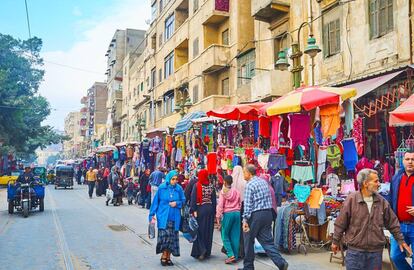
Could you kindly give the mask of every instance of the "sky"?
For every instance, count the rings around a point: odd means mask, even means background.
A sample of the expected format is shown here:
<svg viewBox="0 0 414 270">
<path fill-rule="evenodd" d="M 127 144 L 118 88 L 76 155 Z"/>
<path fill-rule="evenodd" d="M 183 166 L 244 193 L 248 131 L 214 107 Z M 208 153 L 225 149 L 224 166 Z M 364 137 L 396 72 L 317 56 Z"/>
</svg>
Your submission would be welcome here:
<svg viewBox="0 0 414 270">
<path fill-rule="evenodd" d="M 40 86 L 39 93 L 48 99 L 52 109 L 51 114 L 43 123 L 52 126 L 63 131 L 65 116 L 72 111 L 78 111 L 81 107 L 80 100 L 95 81 L 105 81 L 106 60 L 105 53 L 116 29 L 132 28 L 146 30 L 148 26 L 145 21 L 151 18 L 150 5 L 150 0 L 27 0 L 31 35 L 43 39 L 43 46 L 41 54 L 45 62 L 44 67 L 45 73 L 44 80 Z M 25 0 L 1 0 L 0 17 L 0 33 L 11 35 L 16 38 L 25 39 L 29 37 L 25 6 Z"/>
</svg>

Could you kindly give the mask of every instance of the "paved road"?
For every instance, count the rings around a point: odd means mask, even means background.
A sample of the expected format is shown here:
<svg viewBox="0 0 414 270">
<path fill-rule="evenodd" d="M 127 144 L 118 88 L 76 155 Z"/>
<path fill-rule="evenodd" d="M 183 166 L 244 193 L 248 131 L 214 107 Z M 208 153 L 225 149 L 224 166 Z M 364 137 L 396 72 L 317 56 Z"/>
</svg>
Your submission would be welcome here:
<svg viewBox="0 0 414 270">
<path fill-rule="evenodd" d="M 88 199 L 86 186 L 75 186 L 75 190 L 55 190 L 50 186 L 46 189 L 45 209 L 44 213 L 34 212 L 26 219 L 19 214 L 7 215 L 6 190 L 0 190 L 0 269 L 11 269 L 15 270 L 26 269 L 43 270 L 56 269 L 73 270 L 100 269 L 104 270 L 131 269 L 160 269 L 159 256 L 155 254 L 155 240 L 149 240 L 147 236 L 147 218 L 148 210 L 135 206 L 124 205 L 119 207 L 105 206 L 104 197 Z M 177 264 L 169 269 L 192 269 L 203 270 L 226 269 L 236 269 L 235 265 L 228 266 L 223 263 L 225 257 L 220 253 L 221 241 L 219 233 L 215 231 L 213 257 L 201 263 L 190 256 L 191 245 L 184 239 L 180 238 L 181 257 L 172 259 Z M 290 265 L 289 269 L 298 269 L 302 270 L 311 269 L 325 270 L 332 269 L 342 269 L 338 263 L 329 263 L 329 253 L 323 251 L 306 255 L 297 254 L 285 255 Z M 277 269 L 268 258 L 256 258 L 256 269 L 263 270 Z M 242 267 L 241 262 L 237 266 Z"/>
</svg>

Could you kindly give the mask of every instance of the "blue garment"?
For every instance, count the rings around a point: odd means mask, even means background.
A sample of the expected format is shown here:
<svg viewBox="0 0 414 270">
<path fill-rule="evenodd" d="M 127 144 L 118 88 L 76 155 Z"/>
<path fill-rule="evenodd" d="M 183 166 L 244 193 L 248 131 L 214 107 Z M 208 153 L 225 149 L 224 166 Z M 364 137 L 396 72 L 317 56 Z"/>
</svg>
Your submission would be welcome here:
<svg viewBox="0 0 414 270">
<path fill-rule="evenodd" d="M 258 139 L 259 135 L 259 122 L 257 121 L 253 121 L 254 137 L 254 138 L 255 143 Z"/>
<path fill-rule="evenodd" d="M 149 179 L 149 182 L 151 186 L 160 186 L 162 182 L 165 177 L 164 173 L 158 170 L 152 172 Z"/>
<path fill-rule="evenodd" d="M 406 260 L 406 256 L 405 253 L 400 251 L 399 244 L 391 234 L 391 239 L 390 237 L 391 242 L 390 257 L 394 264 L 398 270 L 409 270 L 414 269 L 414 259 L 411 266 L 410 266 Z M 404 237 L 404 241 L 410 246 L 410 245 L 414 245 L 414 224 L 409 224 L 401 223 L 400 225 L 401 233 L 402 233 Z"/>
<path fill-rule="evenodd" d="M 244 205 L 243 220 L 248 221 L 250 218 L 252 213 L 259 210 L 272 209 L 272 198 L 269 186 L 265 180 L 260 178 L 254 175 L 251 180 L 247 182 L 245 190 L 244 201 Z"/>
<path fill-rule="evenodd" d="M 307 200 L 310 195 L 311 187 L 307 185 L 296 184 L 293 191 L 294 195 L 295 195 L 299 202 L 303 203 Z"/>
<path fill-rule="evenodd" d="M 322 204 L 321 203 L 320 208 L 316 210 L 317 212 L 317 216 L 319 225 L 323 225 L 325 223 L 326 217 L 326 211 L 325 204 L 323 201 Z"/>
<path fill-rule="evenodd" d="M 321 126 L 320 124 L 316 124 L 318 125 L 314 128 L 315 140 L 318 145 L 322 145 L 323 141 L 323 137 L 322 133 Z"/>
<path fill-rule="evenodd" d="M 355 170 L 356 165 L 358 162 L 358 156 L 357 151 L 355 145 L 354 139 L 345 139 L 347 140 L 343 140 L 342 143 L 344 151 L 343 156 L 344 154 L 344 165 L 347 170 L 347 171 L 351 171 Z"/>
<path fill-rule="evenodd" d="M 152 203 L 149 216 L 149 222 L 156 214 L 157 222 L 157 227 L 160 229 L 167 229 L 167 225 L 170 218 L 174 221 L 175 230 L 178 231 L 180 226 L 181 218 L 181 209 L 185 202 L 185 197 L 184 192 L 181 186 L 177 184 L 173 186 L 169 184 L 172 177 L 177 175 L 177 172 L 174 170 L 168 173 L 166 177 L 166 181 L 160 185 Z M 169 204 L 171 202 L 176 202 L 176 207 L 170 207 Z"/>
<path fill-rule="evenodd" d="M 119 153 L 117 149 L 116 148 L 113 152 L 113 158 L 114 160 L 118 160 L 119 158 Z"/>
<path fill-rule="evenodd" d="M 390 196 L 388 197 L 389 199 L 389 203 L 391 206 L 395 214 L 396 212 L 397 214 L 397 207 L 398 195 L 400 184 L 401 179 L 406 170 L 402 169 L 395 174 L 391 181 Z M 414 196 L 412 196 L 413 200 L 412 205 L 414 205 Z M 413 187 L 412 194 L 414 194 L 414 184 Z"/>
<path fill-rule="evenodd" d="M 381 269 L 382 265 L 382 256 L 383 252 L 382 251 L 378 252 L 360 251 L 358 251 L 353 249 L 349 249 L 346 253 L 345 261 L 346 269 L 366 269 L 368 270 Z M 404 269 L 402 268 L 401 268 L 397 267 L 397 269 Z"/>
</svg>

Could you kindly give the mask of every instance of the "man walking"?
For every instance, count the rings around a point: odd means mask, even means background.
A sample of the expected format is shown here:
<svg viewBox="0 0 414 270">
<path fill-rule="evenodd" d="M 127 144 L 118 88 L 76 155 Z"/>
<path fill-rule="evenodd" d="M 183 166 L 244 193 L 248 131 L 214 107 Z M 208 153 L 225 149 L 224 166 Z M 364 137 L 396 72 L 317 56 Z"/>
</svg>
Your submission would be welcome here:
<svg viewBox="0 0 414 270">
<path fill-rule="evenodd" d="M 95 183 L 97 180 L 97 176 L 95 170 L 94 172 L 92 165 L 89 169 L 86 174 L 86 179 L 88 184 L 89 190 L 89 196 L 91 200 L 92 198 L 93 191 L 95 184 Z"/>
<path fill-rule="evenodd" d="M 382 196 L 377 194 L 380 184 L 377 171 L 370 169 L 363 169 L 358 173 L 357 178 L 360 190 L 349 195 L 345 201 L 342 207 L 339 215 L 335 222 L 335 226 L 332 246 L 332 250 L 335 254 L 339 249 L 340 240 L 344 237 L 349 249 L 346 253 L 345 264 L 347 270 L 367 269 L 378 270 L 382 268 L 382 256 L 384 247 L 386 242 L 383 230 L 384 227 L 389 230 L 394 237 L 398 249 L 402 251 L 404 250 L 411 256 L 411 248 L 404 242 L 404 238 L 400 231 L 400 226 L 397 217 L 386 200 Z"/>
<path fill-rule="evenodd" d="M 160 186 L 163 181 L 163 180 L 165 177 L 164 171 L 159 167 L 154 171 L 152 172 L 149 178 L 149 183 L 151 186 L 151 203 L 152 203 L 159 186 Z"/>
<path fill-rule="evenodd" d="M 243 270 L 250 270 L 254 269 L 254 259 L 255 255 L 254 250 L 254 243 L 256 238 L 277 267 L 284 270 L 288 269 L 288 264 L 284 258 L 278 252 L 272 238 L 272 223 L 273 219 L 272 210 L 272 198 L 270 188 L 266 181 L 256 176 L 256 167 L 249 163 L 244 170 L 244 178 L 247 182 L 244 198 L 243 229 L 244 233 L 244 243 L 245 253 Z"/>
<path fill-rule="evenodd" d="M 414 152 L 410 151 L 404 154 L 403 161 L 403 168 L 397 172 L 397 174 L 392 178 L 390 192 L 390 203 L 399 220 L 401 233 L 402 233 L 407 244 L 412 246 L 414 243 Z M 406 254 L 399 247 L 399 243 L 397 238 L 391 236 L 391 247 L 390 256 L 395 265 L 398 270 L 410 269 L 414 268 L 414 259 L 412 262 L 411 267 L 406 260 Z"/>
</svg>

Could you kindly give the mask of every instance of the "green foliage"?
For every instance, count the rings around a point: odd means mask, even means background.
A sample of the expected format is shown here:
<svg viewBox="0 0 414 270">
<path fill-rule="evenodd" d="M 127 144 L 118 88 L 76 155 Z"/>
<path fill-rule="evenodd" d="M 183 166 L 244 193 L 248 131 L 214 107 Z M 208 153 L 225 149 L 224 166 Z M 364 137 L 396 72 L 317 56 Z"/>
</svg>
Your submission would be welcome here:
<svg viewBox="0 0 414 270">
<path fill-rule="evenodd" d="M 41 69 L 43 65 L 43 60 L 40 56 L 40 52 L 42 45 L 41 39 L 34 37 L 25 41 L 14 39 L 12 36 L 0 34 L 0 141 L 3 144 L 0 148 L 0 152 L 11 151 L 24 154 L 31 154 L 39 147 L 43 148 L 52 143 L 57 143 L 62 140 L 62 137 L 52 130 L 51 126 L 42 126 L 41 123 L 50 113 L 50 105 L 46 99 L 38 94 L 38 90 L 44 75 L 44 70 Z"/>
</svg>

